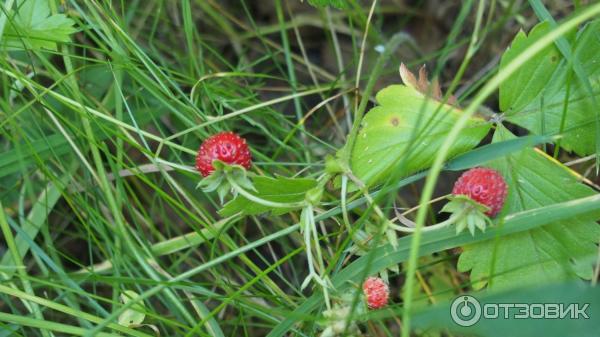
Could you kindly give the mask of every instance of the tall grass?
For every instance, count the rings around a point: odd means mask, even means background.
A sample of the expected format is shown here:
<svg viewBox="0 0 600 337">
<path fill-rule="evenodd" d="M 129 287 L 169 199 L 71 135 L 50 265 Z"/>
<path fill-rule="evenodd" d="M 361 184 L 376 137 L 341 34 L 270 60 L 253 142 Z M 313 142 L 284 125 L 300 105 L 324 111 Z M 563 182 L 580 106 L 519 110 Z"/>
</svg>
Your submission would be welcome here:
<svg viewBox="0 0 600 337">
<path fill-rule="evenodd" d="M 298 230 L 299 211 L 285 216 L 219 217 L 219 198 L 195 188 L 200 178 L 193 167 L 195 153 L 203 138 L 221 130 L 233 130 L 249 139 L 256 171 L 268 175 L 315 177 L 324 169 L 325 157 L 343 147 L 354 121 L 373 103 L 372 94 L 386 84 L 400 82 L 397 70 L 401 61 L 413 69 L 424 62 L 451 92 L 457 92 L 469 115 L 484 103 L 495 104 L 491 95 L 501 80 L 531 55 L 524 55 L 512 68 L 486 81 L 495 73 L 498 54 L 521 25 L 529 26 L 537 22 L 527 4 L 517 1 L 449 4 L 438 13 L 455 19 L 435 17 L 431 2 L 420 2 L 411 7 L 391 1 L 372 3 L 350 1 L 349 9 L 315 8 L 296 0 L 253 1 L 50 1 L 53 11 L 65 13 L 74 20 L 79 31 L 55 50 L 2 51 L 0 62 L 0 229 L 0 336 L 154 336 L 158 330 L 161 336 L 263 336 L 288 319 L 304 321 L 303 325 L 288 325 L 281 331 L 308 337 L 318 334 L 317 320 L 325 305 L 308 290 L 299 289 L 307 271 L 302 237 Z M 407 271 L 391 278 L 394 300 L 404 299 L 407 309 L 446 299 L 469 283 L 464 274 L 457 273 L 451 251 L 418 259 L 420 246 L 438 239 L 426 237 L 413 241 L 403 260 Z M 371 210 L 360 193 L 350 195 L 347 205 L 333 188 L 327 192 L 318 218 L 328 274 L 346 282 L 349 238 L 345 222 L 355 229 L 369 218 Z M 394 203 L 402 207 L 428 204 L 446 154 L 440 153 L 421 193 L 420 175 L 401 181 L 401 193 L 380 193 L 378 202 L 391 215 Z M 142 295 L 145 318 L 142 326 L 128 327 L 117 324 L 118 316 L 127 310 L 119 296 L 128 289 Z M 374 318 L 365 326 L 371 335 L 396 336 L 407 314 L 399 318 Z M 378 46 L 384 46 L 399 31 L 404 39 L 377 73 Z M 416 220 L 419 228 L 436 217 L 431 207 L 421 207 Z M 435 37 L 427 27 L 433 23 L 443 26 Z M 361 266 L 382 262 L 376 257 L 361 260 Z M 400 303 L 392 311 L 411 313 Z M 345 219 L 342 209 L 348 209 L 351 219 Z M 295 316 L 292 311 L 313 306 Z M 549 36 L 539 46 L 553 43 Z M 451 135 L 458 136 L 460 123 Z"/>
</svg>

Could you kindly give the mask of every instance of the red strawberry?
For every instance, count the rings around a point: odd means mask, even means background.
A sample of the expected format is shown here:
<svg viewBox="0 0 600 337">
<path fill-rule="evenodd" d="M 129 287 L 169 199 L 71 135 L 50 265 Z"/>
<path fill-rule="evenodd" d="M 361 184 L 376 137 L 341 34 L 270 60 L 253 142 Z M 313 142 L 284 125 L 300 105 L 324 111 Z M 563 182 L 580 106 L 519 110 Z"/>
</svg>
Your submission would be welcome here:
<svg viewBox="0 0 600 337">
<path fill-rule="evenodd" d="M 488 207 L 490 209 L 485 214 L 491 217 L 495 216 L 499 213 L 503 206 L 507 195 L 507 186 L 505 181 L 501 174 L 495 170 L 487 168 L 474 168 L 464 172 L 456 182 L 453 188 L 452 195 L 463 195 L 468 197 L 475 201 Z"/>
<path fill-rule="evenodd" d="M 199 149 L 196 159 L 196 169 L 205 177 L 209 176 L 214 170 L 213 161 L 218 160 L 231 165 L 240 165 L 247 169 L 251 167 L 251 154 L 245 139 L 232 132 L 221 132 L 210 137 L 203 142 Z"/>
<path fill-rule="evenodd" d="M 363 292 L 366 298 L 367 302 L 369 308 L 374 309 L 379 309 L 387 305 L 389 297 L 389 290 L 388 286 L 381 278 L 375 277 L 370 277 L 365 280 L 363 287 Z"/>
</svg>

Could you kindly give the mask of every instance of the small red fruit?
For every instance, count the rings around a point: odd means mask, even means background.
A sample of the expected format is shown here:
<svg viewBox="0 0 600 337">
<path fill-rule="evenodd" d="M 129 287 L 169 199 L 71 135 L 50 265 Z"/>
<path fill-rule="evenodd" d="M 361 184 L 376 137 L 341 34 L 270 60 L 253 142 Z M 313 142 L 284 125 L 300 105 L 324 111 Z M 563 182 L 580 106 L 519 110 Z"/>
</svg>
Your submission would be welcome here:
<svg viewBox="0 0 600 337">
<path fill-rule="evenodd" d="M 389 297 L 389 290 L 388 286 L 381 278 L 375 277 L 370 277 L 365 280 L 363 286 L 363 292 L 366 298 L 367 303 L 369 308 L 374 309 L 379 309 L 387 305 Z"/>
<path fill-rule="evenodd" d="M 491 217 L 495 216 L 499 213 L 503 206 L 507 195 L 507 186 L 505 181 L 501 174 L 495 170 L 487 168 L 473 168 L 462 174 L 455 184 L 452 191 L 452 195 L 463 195 L 468 197 L 475 201 L 488 207 L 490 209 L 485 214 Z"/>
<path fill-rule="evenodd" d="M 209 176 L 214 170 L 213 161 L 218 160 L 231 165 L 240 165 L 247 169 L 251 167 L 251 154 L 245 139 L 232 132 L 221 132 L 210 137 L 205 140 L 200 147 L 196 159 L 196 167 L 203 177 Z"/>
</svg>

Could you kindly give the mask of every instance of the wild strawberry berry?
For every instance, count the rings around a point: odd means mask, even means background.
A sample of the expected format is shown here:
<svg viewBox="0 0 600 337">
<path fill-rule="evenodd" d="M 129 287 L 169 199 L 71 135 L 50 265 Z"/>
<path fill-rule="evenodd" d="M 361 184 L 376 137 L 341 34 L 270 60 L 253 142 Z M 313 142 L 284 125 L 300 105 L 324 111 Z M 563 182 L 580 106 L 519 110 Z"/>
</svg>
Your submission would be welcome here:
<svg viewBox="0 0 600 337">
<path fill-rule="evenodd" d="M 248 170 L 251 165 L 251 154 L 245 139 L 232 132 L 221 132 L 210 137 L 205 140 L 200 147 L 196 159 L 196 169 L 205 177 L 209 176 L 214 171 L 213 160 L 219 160 L 230 165 L 240 165 Z"/>
<path fill-rule="evenodd" d="M 389 290 L 388 286 L 381 278 L 375 277 L 368 277 L 363 284 L 363 292 L 366 298 L 367 304 L 369 308 L 374 309 L 379 309 L 387 305 L 389 297 Z"/>
<path fill-rule="evenodd" d="M 507 185 L 501 174 L 495 170 L 487 168 L 473 168 L 462 174 L 455 184 L 452 191 L 452 195 L 463 195 L 468 197 L 475 201 L 488 207 L 490 209 L 485 214 L 490 217 L 494 217 L 499 213 L 503 206 L 507 195 Z"/>
</svg>

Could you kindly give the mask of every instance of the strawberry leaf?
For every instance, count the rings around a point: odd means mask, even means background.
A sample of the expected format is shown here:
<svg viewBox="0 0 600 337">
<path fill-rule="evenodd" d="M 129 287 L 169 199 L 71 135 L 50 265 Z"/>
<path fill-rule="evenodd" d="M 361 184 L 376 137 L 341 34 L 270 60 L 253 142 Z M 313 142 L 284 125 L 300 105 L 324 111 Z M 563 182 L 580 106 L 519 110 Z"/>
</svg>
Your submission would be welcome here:
<svg viewBox="0 0 600 337">
<path fill-rule="evenodd" d="M 532 100 L 536 98 L 548 83 L 554 72 L 558 68 L 561 57 L 559 50 L 552 44 L 522 65 L 519 71 L 514 74 L 509 80 L 505 81 L 500 85 L 499 92 L 500 110 L 509 114 L 514 111 L 519 111 L 529 104 Z M 533 27 L 528 35 L 521 30 L 515 37 L 510 47 L 503 55 L 500 64 L 500 69 L 503 68 L 532 44 L 552 30 L 548 22 L 543 22 Z"/>
<path fill-rule="evenodd" d="M 25 48 L 37 49 L 46 48 L 44 49 L 56 50 L 57 47 L 56 42 L 68 42 L 72 33 L 76 32 L 74 25 L 74 21 L 68 18 L 63 14 L 51 14 L 48 0 L 26 0 L 17 2 L 16 11 L 12 13 L 12 18 L 7 23 L 2 40 L 2 46 L 10 50 L 21 50 Z"/>
<path fill-rule="evenodd" d="M 593 102 L 600 102 L 600 26 L 600 19 L 587 24 L 577 35 L 576 39 L 572 38 L 568 39 L 574 47 L 573 58 L 578 62 L 588 78 L 593 92 L 595 96 L 591 96 L 585 85 L 573 73 L 572 68 L 554 45 L 549 46 L 527 62 L 512 76 L 500 86 L 500 110 L 504 112 L 507 120 L 526 128 L 536 134 L 556 134 L 563 133 L 565 138 L 561 140 L 561 146 L 580 155 L 594 154 L 596 145 L 595 132 L 597 120 L 600 116 L 597 112 L 598 108 Z M 516 36 L 510 49 L 503 55 L 500 66 L 501 69 L 522 51 L 550 30 L 549 24 L 541 23 L 534 27 L 528 36 L 521 32 Z"/>
<path fill-rule="evenodd" d="M 529 231 L 513 234 L 467 246 L 459 258 L 458 267 L 459 271 L 471 271 L 471 280 L 475 288 L 482 288 L 488 282 L 490 288 L 500 288 L 528 284 L 538 284 L 543 281 L 560 281 L 579 277 L 590 280 L 593 273 L 593 262 L 597 252 L 597 244 L 600 240 L 600 227 L 595 221 L 600 218 L 600 211 L 584 216 L 574 217 L 566 221 L 557 221 Z M 533 149 L 526 149 L 489 163 L 491 167 L 502 173 L 509 187 L 508 198 L 500 216 L 594 195 L 593 190 L 579 182 L 573 172 L 551 158 Z M 509 131 L 499 124 L 494 136 L 494 142 L 515 138 Z"/>
<path fill-rule="evenodd" d="M 292 203 L 304 201 L 307 192 L 317 186 L 316 180 L 304 178 L 287 178 L 281 177 L 273 178 L 261 176 L 256 176 L 253 180 L 255 191 L 251 193 L 259 198 L 269 201 L 281 203 Z M 239 194 L 235 199 L 227 203 L 219 212 L 223 216 L 229 216 L 240 212 L 244 215 L 255 215 L 271 211 L 275 215 L 287 213 L 293 209 L 283 208 L 272 208 L 252 201 Z"/>
<path fill-rule="evenodd" d="M 423 95 L 413 88 L 401 85 L 392 85 L 380 91 L 376 97 L 379 105 L 369 111 L 364 119 L 351 155 L 351 167 L 354 174 L 368 186 L 380 183 L 392 172 L 396 173 L 401 169 L 400 176 L 405 176 L 421 169 L 428 168 L 432 163 L 437 152 L 445 140 L 446 136 L 459 118 L 462 111 L 455 107 L 440 103 Z M 455 141 L 448 157 L 452 158 L 475 147 L 488 132 L 490 125 L 480 118 L 472 118 L 462 132 L 461 137 Z"/>
</svg>

